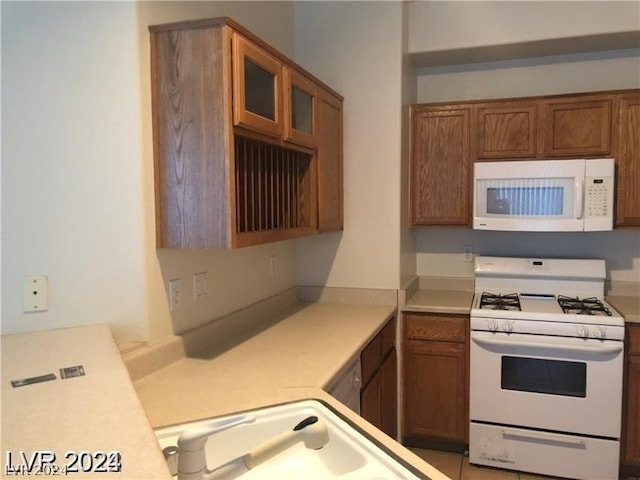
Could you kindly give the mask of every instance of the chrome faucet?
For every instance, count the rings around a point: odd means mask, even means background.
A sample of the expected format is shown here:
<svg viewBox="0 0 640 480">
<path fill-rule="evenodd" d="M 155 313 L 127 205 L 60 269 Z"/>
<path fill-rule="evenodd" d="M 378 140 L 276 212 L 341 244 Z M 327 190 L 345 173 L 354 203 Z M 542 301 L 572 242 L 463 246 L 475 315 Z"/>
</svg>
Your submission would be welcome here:
<svg viewBox="0 0 640 480">
<path fill-rule="evenodd" d="M 178 439 L 178 480 L 212 480 L 233 479 L 252 469 L 299 442 L 303 442 L 306 448 L 313 449 L 319 449 L 325 446 L 329 440 L 328 430 L 325 423 L 316 416 L 311 416 L 298 423 L 294 428 L 272 438 L 259 445 L 244 455 L 235 458 L 212 470 L 207 469 L 204 449 L 208 436 L 245 423 L 253 422 L 256 418 L 251 415 L 244 415 L 221 421 L 215 421 L 183 432 Z"/>
</svg>

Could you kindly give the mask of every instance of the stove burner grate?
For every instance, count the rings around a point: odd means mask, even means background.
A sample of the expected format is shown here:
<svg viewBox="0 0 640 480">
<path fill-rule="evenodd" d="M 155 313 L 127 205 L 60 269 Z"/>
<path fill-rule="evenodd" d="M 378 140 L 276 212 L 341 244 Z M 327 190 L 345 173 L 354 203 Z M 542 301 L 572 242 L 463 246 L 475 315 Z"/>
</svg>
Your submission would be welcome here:
<svg viewBox="0 0 640 480">
<path fill-rule="evenodd" d="M 500 294 L 495 294 L 487 292 L 483 292 L 481 296 L 479 309 L 502 310 L 519 311 L 521 310 L 518 293 L 513 293 L 504 295 Z"/>
<path fill-rule="evenodd" d="M 612 316 L 612 312 L 598 299 L 596 297 L 592 297 L 583 299 L 575 298 L 562 295 L 558 295 L 558 302 L 564 313 L 569 314 Z"/>
</svg>

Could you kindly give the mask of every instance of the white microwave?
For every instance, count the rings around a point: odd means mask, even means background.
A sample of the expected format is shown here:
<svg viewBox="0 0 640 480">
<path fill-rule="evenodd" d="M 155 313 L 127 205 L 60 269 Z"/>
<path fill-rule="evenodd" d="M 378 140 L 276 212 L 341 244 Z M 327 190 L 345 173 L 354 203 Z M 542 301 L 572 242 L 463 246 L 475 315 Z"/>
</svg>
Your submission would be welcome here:
<svg viewBox="0 0 640 480">
<path fill-rule="evenodd" d="M 604 231 L 613 229 L 614 159 L 582 159 L 560 160 L 482 162 L 474 163 L 473 228 L 481 230 L 516 231 Z"/>
</svg>

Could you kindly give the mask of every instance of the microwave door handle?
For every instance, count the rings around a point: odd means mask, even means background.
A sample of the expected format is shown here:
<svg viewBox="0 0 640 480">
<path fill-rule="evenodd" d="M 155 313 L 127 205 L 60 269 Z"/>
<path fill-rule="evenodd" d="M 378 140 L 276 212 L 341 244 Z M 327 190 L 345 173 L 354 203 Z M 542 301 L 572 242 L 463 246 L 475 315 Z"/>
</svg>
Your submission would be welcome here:
<svg viewBox="0 0 640 480">
<path fill-rule="evenodd" d="M 623 347 L 622 342 L 617 342 L 613 345 L 599 346 L 580 346 L 561 344 L 549 344 L 533 342 L 519 341 L 511 339 L 505 341 L 486 338 L 480 338 L 472 336 L 472 340 L 478 344 L 497 347 L 526 347 L 539 349 L 584 352 L 604 354 L 622 353 Z"/>
<path fill-rule="evenodd" d="M 576 179 L 575 184 L 575 208 L 574 217 L 579 220 L 583 219 L 584 201 L 584 179 Z"/>
</svg>

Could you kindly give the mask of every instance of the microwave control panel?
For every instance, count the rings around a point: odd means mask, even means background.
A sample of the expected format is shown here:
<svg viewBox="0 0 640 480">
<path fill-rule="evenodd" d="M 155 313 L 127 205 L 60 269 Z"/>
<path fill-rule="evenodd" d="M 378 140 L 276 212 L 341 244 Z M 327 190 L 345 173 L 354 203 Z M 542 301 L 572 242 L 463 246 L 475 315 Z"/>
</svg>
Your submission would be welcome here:
<svg viewBox="0 0 640 480">
<path fill-rule="evenodd" d="M 586 218 L 606 217 L 611 216 L 611 210 L 613 206 L 613 196 L 612 177 L 587 177 L 585 183 L 584 213 Z"/>
</svg>

